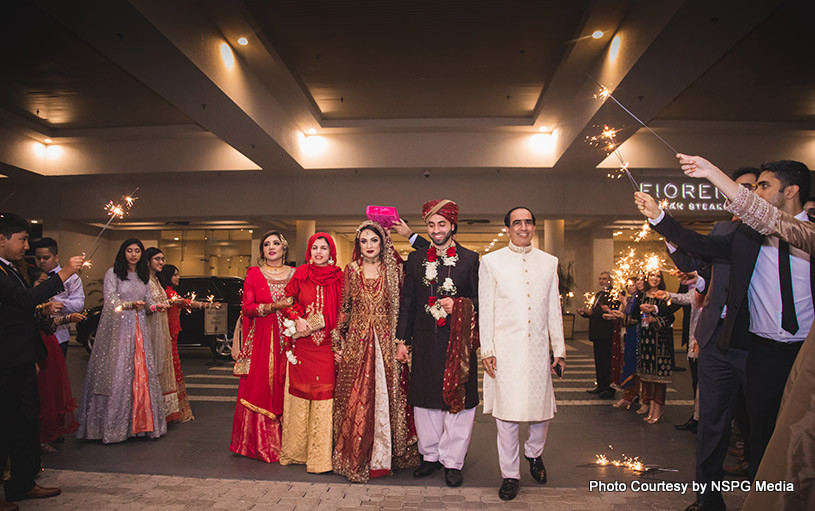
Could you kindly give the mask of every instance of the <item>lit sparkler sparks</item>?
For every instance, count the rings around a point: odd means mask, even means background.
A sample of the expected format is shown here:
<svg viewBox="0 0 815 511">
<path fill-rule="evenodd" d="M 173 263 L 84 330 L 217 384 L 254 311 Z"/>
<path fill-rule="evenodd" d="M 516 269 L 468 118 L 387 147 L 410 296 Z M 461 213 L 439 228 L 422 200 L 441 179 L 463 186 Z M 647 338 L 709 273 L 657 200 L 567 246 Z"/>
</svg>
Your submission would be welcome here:
<svg viewBox="0 0 815 511">
<path fill-rule="evenodd" d="M 607 466 L 611 465 L 617 467 L 621 467 L 630 469 L 636 472 L 644 472 L 646 469 L 643 462 L 639 460 L 639 456 L 633 458 L 622 454 L 622 460 L 614 459 L 610 459 L 604 454 L 596 454 L 596 464 L 602 466 Z"/>
<path fill-rule="evenodd" d="M 650 234 L 651 230 L 649 222 L 646 220 L 642 225 L 640 231 L 637 232 L 634 239 L 635 242 L 639 242 L 646 238 Z"/>
<path fill-rule="evenodd" d="M 629 178 L 635 191 L 639 191 L 639 186 L 629 169 L 629 163 L 622 156 L 615 139 L 618 130 L 612 128 L 605 124 L 601 133 L 602 134 L 587 138 L 590 144 L 598 146 L 602 144 L 606 146 L 606 149 L 612 153 L 619 159 L 620 166 L 615 173 L 609 172 L 606 176 L 613 179 L 618 179 L 625 175 Z"/>
<path fill-rule="evenodd" d="M 589 291 L 589 292 L 584 293 L 584 299 L 586 308 L 593 308 L 595 302 L 596 296 L 593 292 Z"/>
<path fill-rule="evenodd" d="M 611 90 L 607 87 L 602 85 L 590 76 L 588 77 L 600 87 L 599 91 L 595 94 L 595 98 L 600 98 L 604 101 L 610 98 L 623 110 L 664 144 L 676 154 L 679 152 L 671 145 L 659 135 L 655 132 L 638 117 L 615 98 Z"/>
<path fill-rule="evenodd" d="M 134 196 L 139 186 L 128 195 L 122 197 L 120 202 L 109 201 L 104 208 L 107 213 L 110 217 L 94 240 L 91 246 L 90 255 L 83 264 L 83 268 L 92 266 L 90 262 L 94 255 L 97 249 L 97 244 L 101 236 L 107 229 L 114 219 L 121 219 L 129 212 L 137 198 Z"/>
</svg>

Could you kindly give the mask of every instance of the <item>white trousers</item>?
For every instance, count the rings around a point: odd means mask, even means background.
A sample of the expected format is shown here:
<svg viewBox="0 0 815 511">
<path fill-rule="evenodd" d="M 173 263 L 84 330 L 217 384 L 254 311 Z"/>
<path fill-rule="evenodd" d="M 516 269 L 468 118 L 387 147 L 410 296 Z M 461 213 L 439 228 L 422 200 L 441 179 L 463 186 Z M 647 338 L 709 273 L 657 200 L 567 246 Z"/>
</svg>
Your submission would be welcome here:
<svg viewBox="0 0 815 511">
<path fill-rule="evenodd" d="M 475 413 L 475 408 L 463 410 L 457 414 L 453 414 L 446 411 L 414 407 L 414 420 L 418 437 L 418 449 L 424 460 L 430 462 L 440 461 L 445 468 L 460 470 L 463 466 L 471 437 L 472 429 Z"/>
<path fill-rule="evenodd" d="M 520 479 L 519 430 L 519 423 L 504 421 L 496 418 L 497 434 L 497 443 L 501 473 L 503 478 Z M 529 422 L 529 434 L 524 446 L 525 457 L 534 458 L 542 455 L 550 421 Z"/>
</svg>

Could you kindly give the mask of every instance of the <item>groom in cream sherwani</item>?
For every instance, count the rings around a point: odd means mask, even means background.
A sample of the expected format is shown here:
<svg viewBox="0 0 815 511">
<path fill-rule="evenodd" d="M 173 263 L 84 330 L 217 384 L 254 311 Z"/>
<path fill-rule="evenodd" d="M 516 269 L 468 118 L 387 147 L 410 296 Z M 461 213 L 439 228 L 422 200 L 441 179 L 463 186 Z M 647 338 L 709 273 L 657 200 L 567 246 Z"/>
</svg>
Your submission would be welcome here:
<svg viewBox="0 0 815 511">
<path fill-rule="evenodd" d="M 503 481 L 498 493 L 502 500 L 511 500 L 517 495 L 520 479 L 519 422 L 529 422 L 529 436 L 524 445 L 524 452 L 534 479 L 540 483 L 546 483 L 546 472 L 542 458 L 549 422 L 554 416 L 556 409 L 552 375 L 556 368 L 562 373 L 565 366 L 565 349 L 557 274 L 558 258 L 532 247 L 536 221 L 534 215 L 527 208 L 517 207 L 508 212 L 505 219 L 510 239 L 509 246 L 482 257 L 479 273 L 479 314 L 482 363 L 486 372 L 483 388 L 484 411 L 496 418 L 499 460 Z M 550 346 L 555 358 L 550 367 Z"/>
</svg>

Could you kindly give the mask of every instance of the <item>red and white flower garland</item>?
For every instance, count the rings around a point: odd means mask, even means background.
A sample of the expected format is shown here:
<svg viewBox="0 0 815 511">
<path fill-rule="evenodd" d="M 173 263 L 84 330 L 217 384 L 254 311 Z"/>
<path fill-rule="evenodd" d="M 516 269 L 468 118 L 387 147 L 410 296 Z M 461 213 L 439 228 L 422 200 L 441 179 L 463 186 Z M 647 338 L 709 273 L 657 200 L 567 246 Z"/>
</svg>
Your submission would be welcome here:
<svg viewBox="0 0 815 511">
<path fill-rule="evenodd" d="M 431 286 L 431 294 L 425 307 L 426 312 L 430 314 L 435 320 L 438 326 L 444 326 L 448 315 L 439 302 L 438 297 L 432 294 L 432 286 L 436 284 L 438 276 L 439 263 L 439 257 L 435 246 L 430 246 L 427 251 L 427 258 L 424 263 L 425 269 L 425 274 L 423 278 L 423 283 L 428 286 Z M 441 261 L 445 266 L 454 267 L 459 258 L 458 257 L 455 244 L 451 244 L 441 256 Z M 447 277 L 439 288 L 439 294 L 452 297 L 456 294 L 457 290 L 451 278 Z"/>
</svg>

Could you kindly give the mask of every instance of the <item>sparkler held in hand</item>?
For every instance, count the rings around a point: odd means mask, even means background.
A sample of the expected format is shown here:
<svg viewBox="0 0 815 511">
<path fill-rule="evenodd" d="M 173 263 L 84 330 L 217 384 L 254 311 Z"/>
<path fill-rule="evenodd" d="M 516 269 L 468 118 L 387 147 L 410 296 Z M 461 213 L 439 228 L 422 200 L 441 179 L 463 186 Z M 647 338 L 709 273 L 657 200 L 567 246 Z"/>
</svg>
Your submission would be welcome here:
<svg viewBox="0 0 815 511">
<path fill-rule="evenodd" d="M 83 268 L 88 268 L 92 266 L 91 260 L 98 248 L 97 244 L 102 235 L 107 229 L 114 219 L 121 219 L 128 214 L 134 203 L 139 198 L 134 195 L 139 188 L 138 186 L 130 194 L 122 197 L 120 201 L 116 203 L 109 201 L 104 208 L 110 217 L 92 243 L 90 251 L 90 256 L 86 258 Z M 83 251 L 83 256 L 86 254 Z"/>
</svg>

